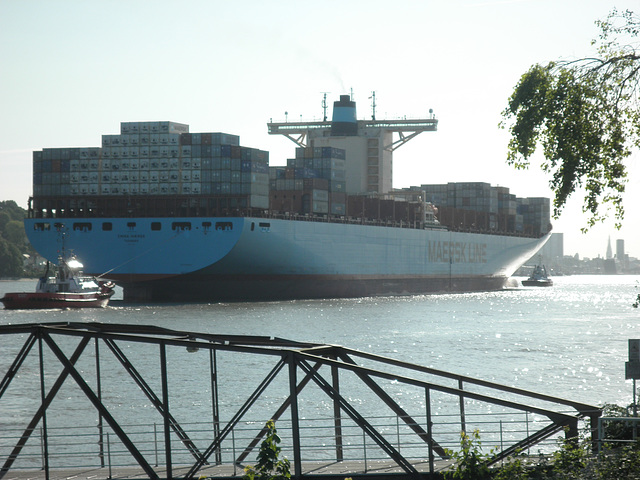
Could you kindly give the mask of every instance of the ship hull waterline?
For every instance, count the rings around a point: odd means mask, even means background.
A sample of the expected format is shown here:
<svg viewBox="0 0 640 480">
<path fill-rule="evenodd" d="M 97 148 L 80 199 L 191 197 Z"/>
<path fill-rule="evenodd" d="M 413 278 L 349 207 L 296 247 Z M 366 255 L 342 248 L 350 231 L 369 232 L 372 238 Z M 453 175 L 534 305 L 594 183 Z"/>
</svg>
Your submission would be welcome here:
<svg viewBox="0 0 640 480">
<path fill-rule="evenodd" d="M 67 246 L 84 259 L 86 273 L 114 281 L 123 288 L 125 301 L 240 301 L 318 298 L 341 298 L 392 295 L 409 295 L 439 292 L 489 291 L 502 289 L 514 271 L 539 250 L 549 237 L 536 238 L 391 227 L 356 224 L 242 217 L 188 218 L 164 218 L 25 219 L 27 234 L 33 246 L 45 258 L 55 257 L 63 235 Z"/>
</svg>

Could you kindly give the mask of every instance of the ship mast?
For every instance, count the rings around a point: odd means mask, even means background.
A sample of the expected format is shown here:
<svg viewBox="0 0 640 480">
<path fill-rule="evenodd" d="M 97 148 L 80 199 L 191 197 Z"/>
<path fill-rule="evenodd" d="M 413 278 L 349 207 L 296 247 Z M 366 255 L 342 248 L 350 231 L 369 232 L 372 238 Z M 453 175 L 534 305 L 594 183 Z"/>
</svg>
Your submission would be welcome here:
<svg viewBox="0 0 640 480">
<path fill-rule="evenodd" d="M 371 97 L 368 98 L 372 100 L 371 104 L 372 110 L 372 120 L 374 120 L 374 122 L 376 118 L 375 117 L 376 101 L 375 97 L 376 95 L 374 90 Z"/>
</svg>

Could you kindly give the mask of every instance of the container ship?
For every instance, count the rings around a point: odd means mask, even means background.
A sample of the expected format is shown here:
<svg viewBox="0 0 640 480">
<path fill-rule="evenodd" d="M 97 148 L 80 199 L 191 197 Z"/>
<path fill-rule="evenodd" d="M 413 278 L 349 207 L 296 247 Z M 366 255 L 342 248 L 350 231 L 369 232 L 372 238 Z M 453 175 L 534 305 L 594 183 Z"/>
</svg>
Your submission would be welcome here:
<svg viewBox="0 0 640 480">
<path fill-rule="evenodd" d="M 63 246 L 83 261 L 85 273 L 115 282 L 123 288 L 125 302 L 240 301 L 401 295 L 437 292 L 494 290 L 503 288 L 514 271 L 537 252 L 550 236 L 549 198 L 518 198 L 506 188 L 477 183 L 425 184 L 400 190 L 392 189 L 392 152 L 420 133 L 437 131 L 437 120 L 431 111 L 425 119 L 375 120 L 375 106 L 370 120 L 357 120 L 355 103 L 348 94 L 334 102 L 332 119 L 328 121 L 325 96 L 323 119 L 311 122 L 268 122 L 269 134 L 285 136 L 296 144 L 295 155 L 282 166 L 269 166 L 269 152 L 240 145 L 239 136 L 223 133 L 190 133 L 188 125 L 174 122 L 122 122 L 119 134 L 103 134 L 101 147 L 47 148 L 33 152 L 33 189 L 24 226 L 30 241 L 40 255 L 55 263 Z"/>
</svg>

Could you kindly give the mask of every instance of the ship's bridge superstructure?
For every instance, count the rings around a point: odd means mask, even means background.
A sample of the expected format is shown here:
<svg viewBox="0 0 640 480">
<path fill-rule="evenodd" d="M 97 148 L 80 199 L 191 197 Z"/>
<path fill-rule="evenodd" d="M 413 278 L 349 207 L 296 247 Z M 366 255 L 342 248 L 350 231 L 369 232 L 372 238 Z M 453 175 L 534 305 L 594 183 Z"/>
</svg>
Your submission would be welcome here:
<svg viewBox="0 0 640 480">
<path fill-rule="evenodd" d="M 347 95 L 342 95 L 339 101 L 334 102 L 333 118 L 329 122 L 325 114 L 323 121 L 303 122 L 268 122 L 268 133 L 274 135 L 283 135 L 301 147 L 331 147 L 344 149 L 346 153 L 346 194 L 374 193 L 384 194 L 392 190 L 393 151 L 423 132 L 436 131 L 438 122 L 431 111 L 428 118 L 413 119 L 375 120 L 375 107 L 371 120 L 357 120 L 355 102 Z M 399 134 L 394 139 L 394 133 Z"/>
</svg>

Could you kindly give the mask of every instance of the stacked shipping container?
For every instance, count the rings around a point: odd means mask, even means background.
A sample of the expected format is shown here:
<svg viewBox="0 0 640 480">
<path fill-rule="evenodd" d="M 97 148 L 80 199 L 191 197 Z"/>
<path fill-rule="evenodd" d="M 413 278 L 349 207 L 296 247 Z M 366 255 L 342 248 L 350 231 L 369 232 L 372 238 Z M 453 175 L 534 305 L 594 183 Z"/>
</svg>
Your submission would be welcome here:
<svg viewBox="0 0 640 480">
<path fill-rule="evenodd" d="M 268 152 L 240 146 L 238 136 L 221 133 L 189 133 L 188 125 L 171 122 L 122 122 L 119 135 L 102 135 L 102 148 L 52 148 L 34 152 L 33 158 L 34 186 L 34 199 L 41 197 L 80 197 L 181 195 L 232 196 L 246 198 L 246 207 L 268 209 Z"/>
<path fill-rule="evenodd" d="M 497 230 L 516 233 L 541 234 L 548 232 L 550 228 L 550 203 L 548 198 L 519 198 L 512 194 L 507 187 L 494 187 L 487 183 L 481 182 L 451 182 L 447 184 L 424 184 L 419 187 L 411 187 L 412 190 L 420 190 L 424 192 L 426 201 L 431 203 L 438 207 L 440 213 L 439 218 L 441 222 L 453 228 L 466 228 L 470 226 L 482 230 Z"/>
<path fill-rule="evenodd" d="M 296 148 L 296 158 L 288 159 L 286 167 L 270 167 L 270 185 L 271 189 L 270 202 L 270 209 L 277 212 L 292 212 L 305 214 L 338 215 L 346 215 L 346 165 L 345 150 L 337 148 L 325 147 Z"/>
</svg>

